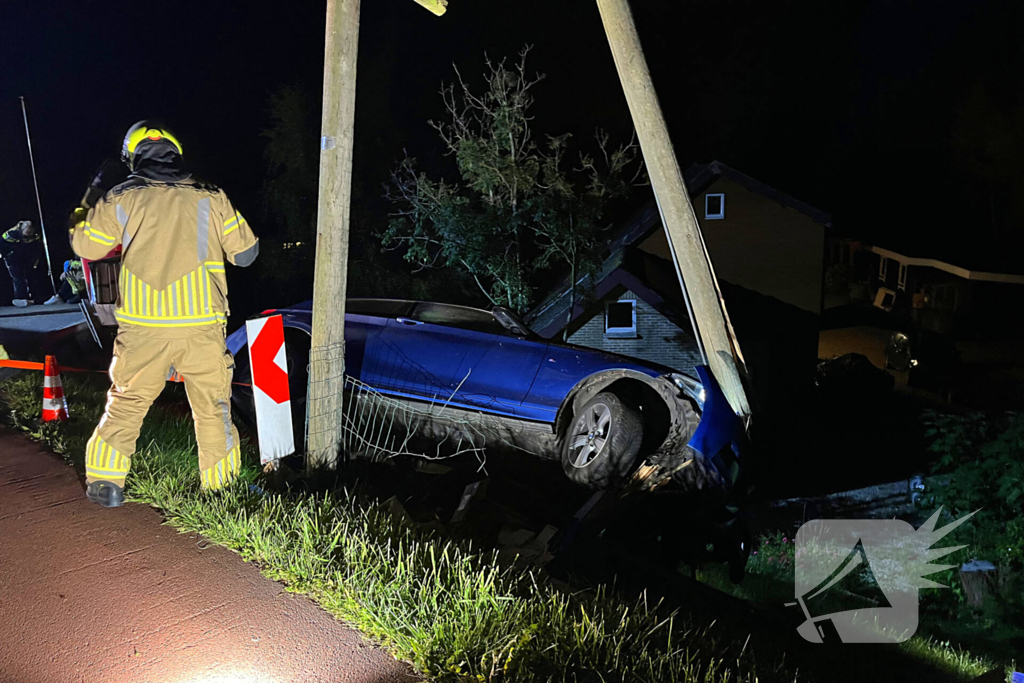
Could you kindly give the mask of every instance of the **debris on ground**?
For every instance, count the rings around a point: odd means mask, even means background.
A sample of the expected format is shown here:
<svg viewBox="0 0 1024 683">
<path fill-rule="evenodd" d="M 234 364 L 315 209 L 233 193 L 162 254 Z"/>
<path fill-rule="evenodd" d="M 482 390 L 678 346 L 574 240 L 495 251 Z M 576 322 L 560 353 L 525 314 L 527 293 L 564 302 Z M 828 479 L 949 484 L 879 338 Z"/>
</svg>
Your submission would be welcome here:
<svg viewBox="0 0 1024 683">
<path fill-rule="evenodd" d="M 410 524 L 414 523 L 412 519 L 407 513 L 405 508 L 396 496 L 392 496 L 381 504 L 381 507 L 389 513 L 397 520 Z"/>
<path fill-rule="evenodd" d="M 918 511 L 913 501 L 921 496 L 921 478 L 914 478 L 818 496 L 799 497 L 775 501 L 769 505 L 774 511 L 786 513 L 793 518 L 794 524 L 798 526 L 809 520 L 821 518 L 836 518 L 885 519 L 912 516 Z"/>
<path fill-rule="evenodd" d="M 538 534 L 526 528 L 515 530 L 503 526 L 498 535 L 498 542 L 499 554 L 522 563 L 542 566 L 554 558 L 549 546 L 559 530 L 555 527 L 547 524 Z"/>
<path fill-rule="evenodd" d="M 475 503 L 482 499 L 486 492 L 489 479 L 473 482 L 467 485 L 464 489 L 459 503 L 450 521 L 453 523 L 457 523 L 465 519 L 467 513 Z"/>
</svg>

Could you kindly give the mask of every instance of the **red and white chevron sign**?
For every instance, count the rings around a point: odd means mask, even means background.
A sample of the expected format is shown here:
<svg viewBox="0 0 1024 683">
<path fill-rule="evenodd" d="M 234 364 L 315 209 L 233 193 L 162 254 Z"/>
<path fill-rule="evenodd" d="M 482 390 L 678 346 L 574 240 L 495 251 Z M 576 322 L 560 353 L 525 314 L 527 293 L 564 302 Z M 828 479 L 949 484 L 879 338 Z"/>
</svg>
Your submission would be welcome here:
<svg viewBox="0 0 1024 683">
<path fill-rule="evenodd" d="M 281 315 L 246 321 L 254 399 L 261 459 L 264 464 L 295 452 L 283 325 Z"/>
</svg>

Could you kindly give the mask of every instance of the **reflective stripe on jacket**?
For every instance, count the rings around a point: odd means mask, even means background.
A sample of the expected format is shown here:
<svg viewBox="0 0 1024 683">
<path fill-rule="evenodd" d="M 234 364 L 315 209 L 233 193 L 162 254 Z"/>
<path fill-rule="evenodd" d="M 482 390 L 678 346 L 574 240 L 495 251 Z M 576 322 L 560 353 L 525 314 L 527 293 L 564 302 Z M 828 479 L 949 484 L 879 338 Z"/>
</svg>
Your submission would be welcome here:
<svg viewBox="0 0 1024 683">
<path fill-rule="evenodd" d="M 179 329 L 225 323 L 229 313 L 225 261 L 242 266 L 251 264 L 258 252 L 258 241 L 245 220 L 235 209 L 223 191 L 215 187 L 190 181 L 162 182 L 134 177 L 107 193 L 73 230 L 72 245 L 77 254 L 86 259 L 101 259 L 120 245 L 122 249 L 118 304 L 115 314 L 120 324 L 150 328 Z"/>
</svg>

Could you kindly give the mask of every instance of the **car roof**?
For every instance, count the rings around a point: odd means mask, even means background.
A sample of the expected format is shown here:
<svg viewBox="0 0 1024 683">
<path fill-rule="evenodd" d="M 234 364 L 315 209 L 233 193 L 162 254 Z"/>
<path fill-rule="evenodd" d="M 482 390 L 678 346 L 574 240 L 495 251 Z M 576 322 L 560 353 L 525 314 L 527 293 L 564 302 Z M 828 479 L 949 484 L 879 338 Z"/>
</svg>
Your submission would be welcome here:
<svg viewBox="0 0 1024 683">
<path fill-rule="evenodd" d="M 363 303 L 366 310 L 372 310 L 374 304 L 379 303 L 381 309 L 385 309 L 397 305 L 405 304 L 411 306 L 422 304 L 428 304 L 436 306 L 441 306 L 449 308 L 475 311 L 487 314 L 492 313 L 489 310 L 468 306 L 432 301 L 373 297 L 352 297 L 347 299 L 347 303 Z"/>
<path fill-rule="evenodd" d="M 377 310 L 382 311 L 389 311 L 398 306 L 405 305 L 411 307 L 418 304 L 428 304 L 458 309 L 477 311 L 487 314 L 493 314 L 490 310 L 473 307 L 434 301 L 403 299 L 375 297 L 348 297 L 347 304 L 363 304 L 363 309 L 367 311 Z M 312 300 L 307 300 L 302 302 L 275 310 L 312 311 Z"/>
</svg>

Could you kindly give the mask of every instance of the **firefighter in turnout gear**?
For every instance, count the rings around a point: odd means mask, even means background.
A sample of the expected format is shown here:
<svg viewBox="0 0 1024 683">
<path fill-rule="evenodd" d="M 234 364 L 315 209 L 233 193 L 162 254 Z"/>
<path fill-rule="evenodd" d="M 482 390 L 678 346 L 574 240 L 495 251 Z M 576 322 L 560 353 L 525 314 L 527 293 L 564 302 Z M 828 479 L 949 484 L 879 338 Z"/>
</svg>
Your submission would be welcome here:
<svg viewBox="0 0 1024 683">
<path fill-rule="evenodd" d="M 258 255 L 258 239 L 221 189 L 195 181 L 182 167 L 182 146 L 171 133 L 144 120 L 131 128 L 123 139 L 122 158 L 132 171 L 127 180 L 108 191 L 70 231 L 74 252 L 86 259 L 101 259 L 117 246 L 122 246 L 117 311 L 118 329 L 110 371 L 111 385 L 105 412 L 86 446 L 87 497 L 108 508 L 122 505 L 124 485 L 144 417 L 162 390 L 172 369 L 181 375 L 192 408 L 202 487 L 212 490 L 222 488 L 237 476 L 240 465 L 239 436 L 231 420 L 230 389 L 234 360 L 224 345 L 228 306 L 225 262 L 246 268 Z"/>
<path fill-rule="evenodd" d="M 42 303 L 47 297 L 47 290 L 53 291 L 46 281 L 47 277 L 41 266 L 44 256 L 40 233 L 31 221 L 21 221 L 14 227 L 4 232 L 0 240 L 0 257 L 6 262 L 13 285 L 14 292 L 12 304 L 17 307 L 25 307 L 33 303 Z"/>
</svg>

